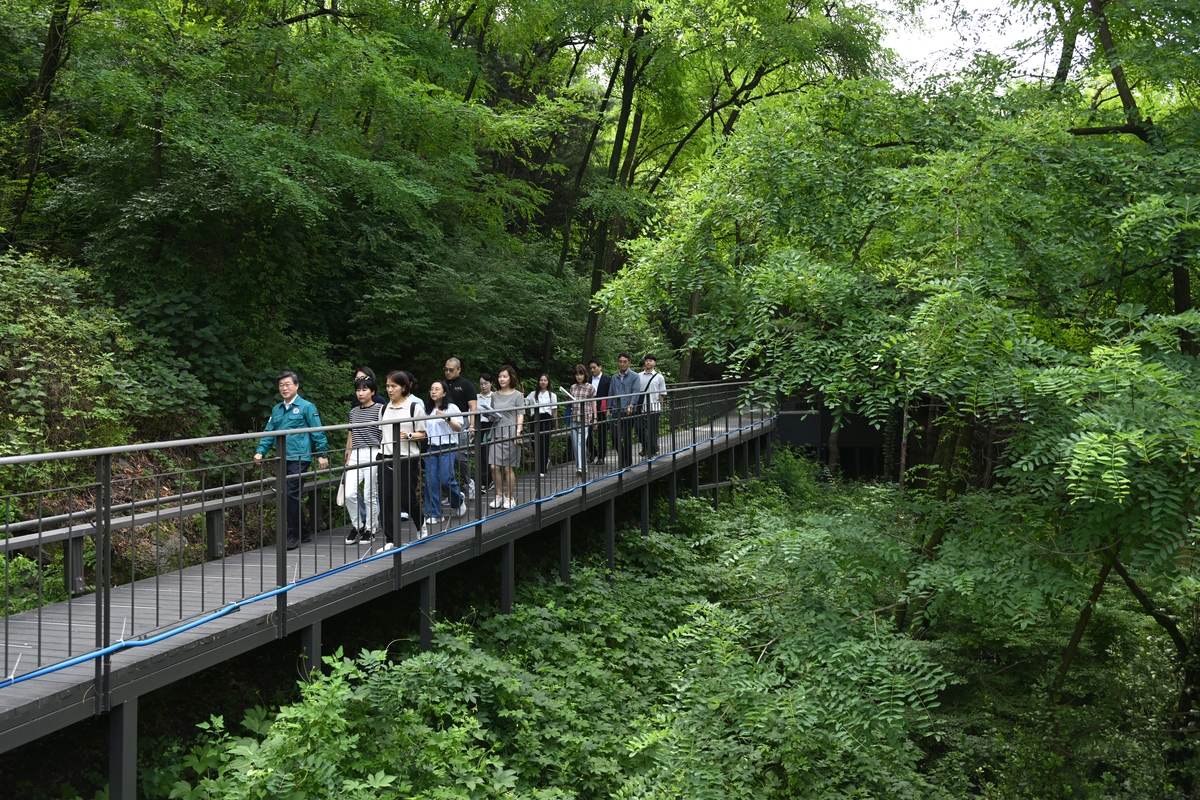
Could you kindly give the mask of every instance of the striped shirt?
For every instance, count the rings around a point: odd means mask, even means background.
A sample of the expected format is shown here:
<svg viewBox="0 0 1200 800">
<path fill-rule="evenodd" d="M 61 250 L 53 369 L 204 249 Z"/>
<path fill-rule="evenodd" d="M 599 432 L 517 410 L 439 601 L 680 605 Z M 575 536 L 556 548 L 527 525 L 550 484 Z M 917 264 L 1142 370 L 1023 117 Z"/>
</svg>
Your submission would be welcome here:
<svg viewBox="0 0 1200 800">
<path fill-rule="evenodd" d="M 351 429 L 352 448 L 380 447 L 381 442 L 381 432 L 378 426 Z M 360 406 L 351 408 L 349 419 L 350 424 L 370 422 L 377 422 L 381 419 L 382 404 L 376 403 L 366 409 Z"/>
</svg>

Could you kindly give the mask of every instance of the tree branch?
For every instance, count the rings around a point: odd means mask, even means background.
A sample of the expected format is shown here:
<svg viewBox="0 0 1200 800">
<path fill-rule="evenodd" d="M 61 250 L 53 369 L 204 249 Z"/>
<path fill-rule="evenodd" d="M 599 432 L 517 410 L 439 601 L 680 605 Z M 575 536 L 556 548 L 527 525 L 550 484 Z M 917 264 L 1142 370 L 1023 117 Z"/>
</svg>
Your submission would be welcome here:
<svg viewBox="0 0 1200 800">
<path fill-rule="evenodd" d="M 269 23 L 267 27 L 281 27 L 288 26 L 311 19 L 324 16 L 331 16 L 337 18 L 351 18 L 361 16 L 360 14 L 342 12 L 333 7 L 327 8 L 323 7 L 315 10 Z"/>
<path fill-rule="evenodd" d="M 1167 633 L 1175 645 L 1181 661 L 1185 661 L 1189 658 L 1190 649 L 1185 638 L 1180 631 L 1174 619 L 1165 613 L 1165 609 L 1158 608 L 1151 599 L 1133 580 L 1122 564 L 1116 558 L 1112 558 L 1112 566 L 1119 574 L 1135 598 L 1142 606 L 1145 612 L 1155 620 Z"/>
</svg>

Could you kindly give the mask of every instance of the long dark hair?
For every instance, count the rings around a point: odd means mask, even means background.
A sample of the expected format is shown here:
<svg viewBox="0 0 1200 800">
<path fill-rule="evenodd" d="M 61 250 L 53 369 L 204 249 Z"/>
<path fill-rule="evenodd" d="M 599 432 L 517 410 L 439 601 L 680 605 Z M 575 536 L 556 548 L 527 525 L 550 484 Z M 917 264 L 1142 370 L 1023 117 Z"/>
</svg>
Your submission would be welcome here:
<svg viewBox="0 0 1200 800">
<path fill-rule="evenodd" d="M 440 404 L 436 403 L 430 398 L 426 403 L 426 413 L 430 414 L 436 409 L 446 410 L 449 404 L 449 396 L 450 388 L 448 382 L 443 379 L 438 379 L 431 382 L 430 389 L 435 385 L 441 385 L 443 392 L 443 396 Z"/>
<path fill-rule="evenodd" d="M 546 387 L 545 391 L 550 394 L 552 400 L 554 399 L 555 393 L 552 384 L 552 380 L 548 373 L 549 372 L 541 372 L 538 376 L 537 382 L 533 391 L 536 399 L 542 392 L 541 382 L 542 378 L 546 378 Z"/>
</svg>

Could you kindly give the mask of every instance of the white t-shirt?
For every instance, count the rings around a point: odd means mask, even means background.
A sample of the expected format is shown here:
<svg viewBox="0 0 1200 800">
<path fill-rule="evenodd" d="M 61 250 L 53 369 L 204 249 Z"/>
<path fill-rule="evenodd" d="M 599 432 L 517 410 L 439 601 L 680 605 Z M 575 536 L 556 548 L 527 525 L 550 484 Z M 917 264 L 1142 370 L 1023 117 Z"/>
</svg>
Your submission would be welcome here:
<svg viewBox="0 0 1200 800">
<path fill-rule="evenodd" d="M 641 391 L 647 393 L 648 411 L 662 411 L 662 396 L 666 393 L 665 380 L 660 372 L 648 373 L 638 373 Z"/>
<path fill-rule="evenodd" d="M 461 412 L 455 404 L 450 403 L 440 414 L 436 408 L 425 424 L 430 446 L 438 446 L 453 445 L 458 443 L 458 432 L 450 426 L 449 421 L 460 416 Z"/>
<path fill-rule="evenodd" d="M 526 405 L 536 409 L 536 413 L 543 414 L 550 414 L 556 405 L 556 399 L 553 391 L 537 391 L 535 390 L 526 397 Z"/>
<path fill-rule="evenodd" d="M 400 429 L 411 434 L 426 430 L 426 421 L 420 418 L 425 416 L 424 404 L 416 397 L 410 396 L 404 400 L 399 408 L 395 407 L 389 402 L 384 407 L 381 422 L 381 449 L 383 454 L 390 457 L 392 453 L 393 436 L 396 421 L 401 421 Z M 414 457 L 420 454 L 419 442 L 409 438 L 401 438 L 399 453 L 401 457 Z"/>
</svg>

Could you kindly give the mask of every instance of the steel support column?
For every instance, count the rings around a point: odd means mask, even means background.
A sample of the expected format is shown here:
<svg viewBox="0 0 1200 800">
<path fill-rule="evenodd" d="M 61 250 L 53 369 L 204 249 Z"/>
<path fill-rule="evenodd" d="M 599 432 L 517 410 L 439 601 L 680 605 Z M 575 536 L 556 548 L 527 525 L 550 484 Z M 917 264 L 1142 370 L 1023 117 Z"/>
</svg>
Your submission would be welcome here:
<svg viewBox="0 0 1200 800">
<path fill-rule="evenodd" d="M 109 765 L 109 800 L 136 800 L 137 770 L 137 731 L 138 699 L 136 696 L 112 707 L 109 716 L 110 742 Z"/>
<path fill-rule="evenodd" d="M 648 536 L 650 525 L 650 489 L 648 481 L 642 485 L 640 493 L 641 507 L 641 528 L 643 537 Z"/>
<path fill-rule="evenodd" d="M 501 614 L 511 614 L 515 590 L 515 542 L 509 541 L 500 548 L 501 566 Z"/>
<path fill-rule="evenodd" d="M 307 680 L 311 680 L 311 677 L 321 672 L 322 624 L 320 620 L 301 629 L 301 644 L 303 663 L 302 672 Z"/>
<path fill-rule="evenodd" d="M 432 627 L 435 619 L 436 609 L 436 573 L 423 578 L 419 583 L 420 605 L 420 650 L 426 651 L 432 648 Z"/>
<path fill-rule="evenodd" d="M 673 468 L 668 477 L 669 522 L 672 527 L 677 523 L 677 471 L 674 467 L 674 455 L 672 458 Z"/>
<path fill-rule="evenodd" d="M 605 543 L 606 561 L 607 567 L 610 573 L 615 572 L 615 513 L 614 500 L 610 499 L 604 504 L 605 526 Z"/>
<path fill-rule="evenodd" d="M 564 583 L 570 583 L 571 538 L 571 517 L 567 517 L 560 522 L 559 530 L 560 536 L 560 555 L 559 568 L 560 580 Z"/>
</svg>

